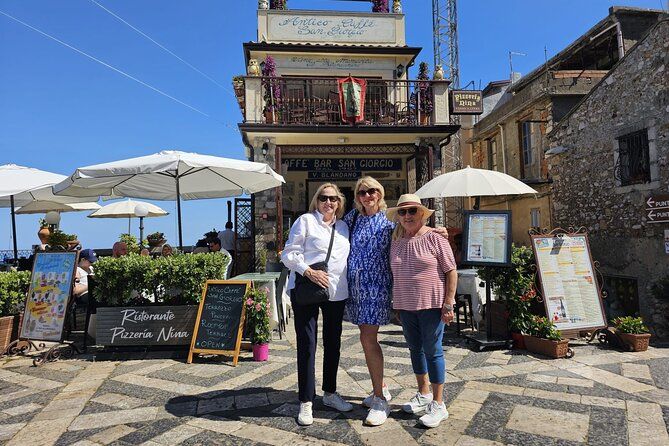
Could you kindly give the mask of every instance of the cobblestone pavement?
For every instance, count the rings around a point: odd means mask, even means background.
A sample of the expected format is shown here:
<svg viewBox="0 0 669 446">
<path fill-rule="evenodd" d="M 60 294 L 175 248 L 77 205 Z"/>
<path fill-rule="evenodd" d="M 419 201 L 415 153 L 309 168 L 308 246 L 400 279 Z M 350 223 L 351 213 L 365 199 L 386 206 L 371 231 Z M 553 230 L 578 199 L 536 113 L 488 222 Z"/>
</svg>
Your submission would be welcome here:
<svg viewBox="0 0 669 446">
<path fill-rule="evenodd" d="M 382 427 L 364 427 L 362 421 L 367 412 L 359 404 L 371 389 L 356 326 L 345 324 L 339 379 L 340 393 L 357 406 L 351 413 L 341 414 L 323 406 L 319 398 L 315 403 L 315 424 L 300 428 L 295 420 L 297 410 L 295 353 L 292 340 L 272 341 L 270 362 L 254 363 L 246 352 L 236 368 L 225 362 L 204 358 L 190 365 L 163 352 L 86 355 L 33 368 L 29 358 L 6 358 L 0 367 L 0 442 L 9 445 L 178 445 L 364 445 L 509 445 L 669 445 L 669 348 L 653 348 L 641 353 L 622 353 L 597 345 L 577 344 L 574 359 L 552 360 L 518 351 L 473 352 L 456 336 L 445 339 L 448 376 L 445 398 L 451 417 L 436 428 L 428 430 L 417 425 L 415 417 L 402 413 L 399 405 L 413 395 L 415 383 L 408 354 L 399 326 L 383 327 L 381 337 L 385 355 L 387 381 L 393 396 L 391 417 Z"/>
</svg>

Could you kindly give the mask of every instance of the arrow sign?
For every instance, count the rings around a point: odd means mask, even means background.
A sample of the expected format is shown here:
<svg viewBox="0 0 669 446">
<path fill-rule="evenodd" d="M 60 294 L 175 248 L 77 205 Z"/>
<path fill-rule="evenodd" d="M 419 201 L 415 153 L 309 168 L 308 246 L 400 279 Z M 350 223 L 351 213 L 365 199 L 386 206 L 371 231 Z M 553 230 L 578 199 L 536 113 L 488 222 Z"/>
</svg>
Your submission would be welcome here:
<svg viewBox="0 0 669 446">
<path fill-rule="evenodd" d="M 669 195 L 659 195 L 649 196 L 646 201 L 646 206 L 647 204 L 646 210 L 661 209 L 669 209 Z"/>
<path fill-rule="evenodd" d="M 669 223 L 669 209 L 665 210 L 656 210 L 650 209 L 652 210 L 647 210 L 647 215 L 648 223 Z"/>
</svg>

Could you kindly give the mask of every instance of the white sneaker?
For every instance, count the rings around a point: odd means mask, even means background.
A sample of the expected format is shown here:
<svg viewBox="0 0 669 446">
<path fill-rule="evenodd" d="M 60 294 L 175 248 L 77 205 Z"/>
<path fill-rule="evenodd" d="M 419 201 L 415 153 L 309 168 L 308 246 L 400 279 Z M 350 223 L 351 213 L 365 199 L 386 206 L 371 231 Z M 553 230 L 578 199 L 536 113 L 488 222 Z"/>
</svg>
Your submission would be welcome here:
<svg viewBox="0 0 669 446">
<path fill-rule="evenodd" d="M 417 414 L 427 409 L 428 405 L 433 401 L 433 397 L 432 393 L 427 394 L 423 395 L 418 391 L 415 396 L 411 398 L 411 400 L 403 405 L 402 409 L 407 413 Z"/>
<path fill-rule="evenodd" d="M 439 426 L 440 422 L 448 418 L 449 414 L 444 403 L 438 403 L 435 401 L 431 401 L 426 410 L 426 414 L 422 416 L 419 420 L 423 425 L 427 427 L 432 428 Z"/>
<path fill-rule="evenodd" d="M 392 400 L 392 396 L 390 392 L 389 391 L 387 386 L 383 386 L 382 391 L 384 397 L 387 402 L 389 402 Z M 362 404 L 366 407 L 371 408 L 372 401 L 374 396 L 374 392 L 367 397 L 363 400 Z"/>
<path fill-rule="evenodd" d="M 313 424 L 312 402 L 301 402 L 299 412 L 297 419 L 298 424 L 303 426 L 307 426 Z"/>
<path fill-rule="evenodd" d="M 324 405 L 335 409 L 341 412 L 347 412 L 353 410 L 352 404 L 342 399 L 342 398 L 339 394 L 335 392 L 336 393 L 324 393 L 322 400 Z"/>
<path fill-rule="evenodd" d="M 387 401 L 381 398 L 373 396 L 371 404 L 371 407 L 365 420 L 364 423 L 369 426 L 379 426 L 383 424 L 386 420 L 390 413 L 390 409 Z"/>
</svg>

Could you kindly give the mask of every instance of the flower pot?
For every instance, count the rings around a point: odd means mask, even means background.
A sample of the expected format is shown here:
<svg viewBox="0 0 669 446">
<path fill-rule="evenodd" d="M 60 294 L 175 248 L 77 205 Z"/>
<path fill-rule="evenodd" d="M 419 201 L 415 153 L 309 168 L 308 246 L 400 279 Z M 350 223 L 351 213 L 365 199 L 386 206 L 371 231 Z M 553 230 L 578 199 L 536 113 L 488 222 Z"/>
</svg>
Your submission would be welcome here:
<svg viewBox="0 0 669 446">
<path fill-rule="evenodd" d="M 424 113 L 421 113 L 420 116 L 420 125 L 427 125 L 429 120 L 429 115 Z"/>
<path fill-rule="evenodd" d="M 166 241 L 163 237 L 162 239 L 147 239 L 147 241 L 149 245 L 149 247 L 154 248 L 158 247 L 163 245 Z"/>
<path fill-rule="evenodd" d="M 42 229 L 41 227 L 37 234 L 39 238 L 42 245 L 46 245 L 48 241 L 48 238 L 50 234 L 50 231 L 48 227 L 43 227 Z"/>
<path fill-rule="evenodd" d="M 273 124 L 274 122 L 274 112 L 270 111 L 265 111 L 264 114 L 265 118 L 265 122 L 268 124 Z"/>
<path fill-rule="evenodd" d="M 511 337 L 513 341 L 513 348 L 516 349 L 522 349 L 522 350 L 526 349 L 525 340 L 524 342 L 524 337 L 521 333 L 511 332 Z"/>
<path fill-rule="evenodd" d="M 631 351 L 637 352 L 642 351 L 647 351 L 649 344 L 649 340 L 652 335 L 648 333 L 644 334 L 637 334 L 623 333 L 617 330 L 618 335 L 623 342 L 630 347 Z"/>
<path fill-rule="evenodd" d="M 553 358 L 562 358 L 567 356 L 569 352 L 568 340 L 555 341 L 527 335 L 523 335 L 526 349 L 531 352 L 536 353 Z"/>
<path fill-rule="evenodd" d="M 269 344 L 261 344 L 257 345 L 252 345 L 253 357 L 254 361 L 259 362 L 263 361 L 267 361 L 269 357 Z"/>
<path fill-rule="evenodd" d="M 67 249 L 69 250 L 73 250 L 78 246 L 80 245 L 80 241 L 78 240 L 70 240 L 68 241 L 67 242 Z"/>
<path fill-rule="evenodd" d="M 14 315 L 10 316 L 0 317 L 0 354 L 4 353 L 11 342 L 17 339 L 19 334 L 21 323 L 22 316 L 18 315 Z"/>
</svg>

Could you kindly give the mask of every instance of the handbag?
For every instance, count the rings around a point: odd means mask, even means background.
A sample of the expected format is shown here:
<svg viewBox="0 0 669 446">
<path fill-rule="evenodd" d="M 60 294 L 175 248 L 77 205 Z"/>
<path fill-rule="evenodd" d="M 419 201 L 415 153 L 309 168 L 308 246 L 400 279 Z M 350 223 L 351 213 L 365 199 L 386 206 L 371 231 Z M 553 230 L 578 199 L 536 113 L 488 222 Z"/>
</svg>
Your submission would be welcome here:
<svg viewBox="0 0 669 446">
<path fill-rule="evenodd" d="M 310 305 L 323 303 L 329 300 L 329 292 L 328 288 L 324 288 L 300 274 L 295 272 L 295 285 L 293 291 L 293 297 L 296 305 Z M 335 225 L 333 225 L 331 235 L 329 247 L 325 261 L 317 262 L 309 266 L 311 269 L 324 271 L 328 271 L 328 264 L 334 240 L 335 232 Z"/>
</svg>

